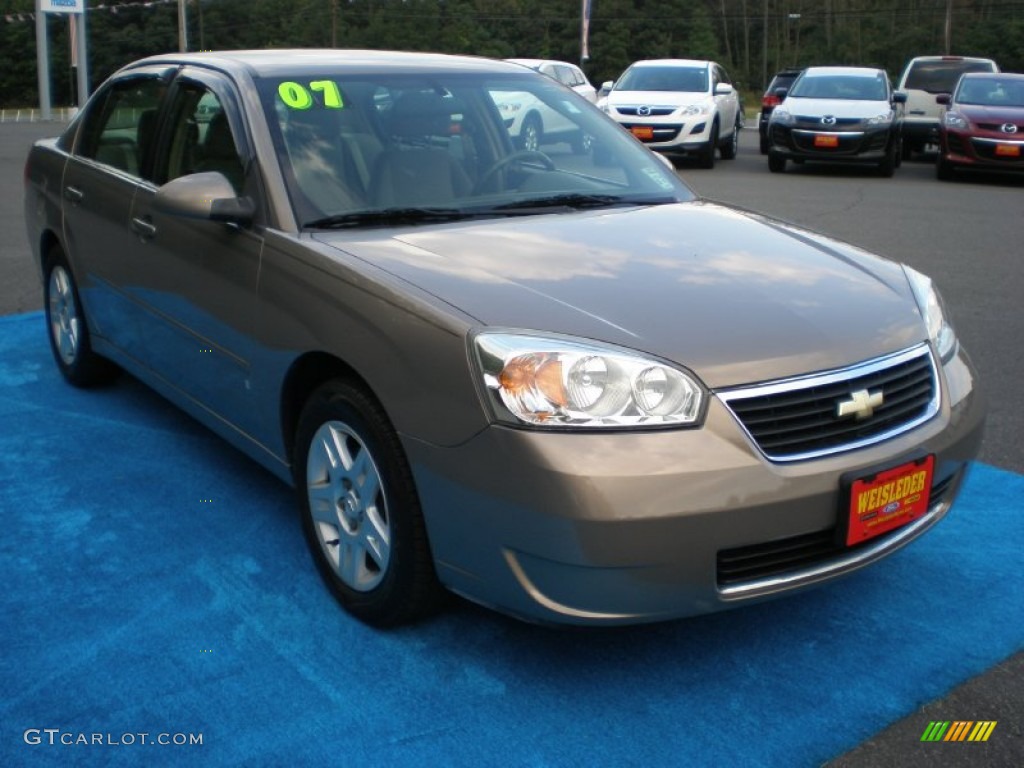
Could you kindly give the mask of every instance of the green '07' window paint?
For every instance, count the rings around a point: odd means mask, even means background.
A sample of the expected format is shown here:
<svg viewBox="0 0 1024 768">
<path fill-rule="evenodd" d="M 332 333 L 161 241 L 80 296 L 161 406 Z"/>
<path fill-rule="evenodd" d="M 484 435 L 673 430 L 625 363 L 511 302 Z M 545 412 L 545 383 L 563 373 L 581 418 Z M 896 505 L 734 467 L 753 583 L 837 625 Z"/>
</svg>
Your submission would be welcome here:
<svg viewBox="0 0 1024 768">
<path fill-rule="evenodd" d="M 321 93 L 323 107 L 333 109 L 339 109 L 344 107 L 342 96 L 336 83 L 330 80 L 310 81 L 308 89 L 301 84 L 291 81 L 282 82 L 278 87 L 278 94 L 285 105 L 292 109 L 299 110 L 307 110 L 316 104 L 310 91 Z"/>
</svg>

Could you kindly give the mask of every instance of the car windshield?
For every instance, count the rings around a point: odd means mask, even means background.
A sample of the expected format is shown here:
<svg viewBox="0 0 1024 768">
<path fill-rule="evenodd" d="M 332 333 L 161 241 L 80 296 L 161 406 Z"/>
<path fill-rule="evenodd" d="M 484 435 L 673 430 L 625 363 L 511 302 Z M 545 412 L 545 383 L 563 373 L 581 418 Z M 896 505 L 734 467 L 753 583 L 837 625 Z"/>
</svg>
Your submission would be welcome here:
<svg viewBox="0 0 1024 768">
<path fill-rule="evenodd" d="M 532 72 L 472 73 L 441 70 L 419 74 L 372 74 L 325 71 L 256 81 L 296 217 L 303 226 L 315 228 L 411 224 L 494 216 L 513 216 L 614 206 L 660 204 L 694 199 L 692 193 L 667 166 L 586 101 L 545 76 Z"/>
<path fill-rule="evenodd" d="M 949 93 L 953 91 L 961 75 L 970 72 L 992 72 L 992 65 L 987 62 L 980 61 L 939 60 L 928 62 L 917 62 L 911 66 L 902 87 L 906 89 L 921 90 L 931 93 Z"/>
<path fill-rule="evenodd" d="M 1024 107 L 1024 78 L 1013 79 L 969 77 L 964 77 L 960 82 L 956 94 L 955 101 L 961 104 L 1000 107 Z"/>
<path fill-rule="evenodd" d="M 801 98 L 883 101 L 887 99 L 888 92 L 885 77 L 881 73 L 868 75 L 805 74 L 796 81 L 789 93 L 790 96 Z"/>
<path fill-rule="evenodd" d="M 627 70 L 615 85 L 616 91 L 639 91 L 704 92 L 708 91 L 707 69 L 703 67 L 661 66 L 636 66 Z"/>
</svg>

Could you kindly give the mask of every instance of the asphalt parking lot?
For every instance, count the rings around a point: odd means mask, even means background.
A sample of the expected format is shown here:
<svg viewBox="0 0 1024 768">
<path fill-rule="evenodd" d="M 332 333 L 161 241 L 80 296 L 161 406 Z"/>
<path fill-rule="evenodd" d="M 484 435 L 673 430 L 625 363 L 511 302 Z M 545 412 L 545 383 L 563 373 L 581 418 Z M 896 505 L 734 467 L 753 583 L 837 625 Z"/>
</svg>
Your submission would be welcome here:
<svg viewBox="0 0 1024 768">
<path fill-rule="evenodd" d="M 960 338 L 973 357 L 990 400 L 990 414 L 981 461 L 1024 474 L 1024 414 L 1015 407 L 1024 369 L 1024 360 L 1016 352 L 1024 335 L 1024 315 L 1019 306 L 1024 288 L 1024 266 L 1020 258 L 1024 200 L 1024 178 L 990 176 L 964 177 L 953 183 L 937 182 L 930 156 L 904 163 L 893 179 L 880 178 L 868 170 L 790 165 L 786 175 L 769 174 L 766 159 L 757 152 L 756 131 L 746 130 L 742 138 L 740 153 L 736 161 L 719 161 L 713 171 L 679 163 L 679 173 L 702 196 L 770 214 L 844 240 L 910 265 L 932 276 L 942 292 Z M 42 309 L 42 294 L 25 239 L 22 217 L 22 165 L 32 139 L 58 131 L 60 124 L 4 124 L 0 126 L 0 200 L 0 314 L 15 314 Z M 982 705 L 1000 713 L 1000 726 L 1017 734 L 1016 745 L 1024 722 L 1024 706 L 1018 681 L 1024 677 L 1024 653 L 1018 655 L 925 708 L 939 718 L 954 712 L 967 718 Z M 833 764 L 845 766 L 922 765 L 904 751 L 920 738 L 919 717 L 897 724 Z M 942 765 L 969 765 L 969 753 L 961 753 L 965 762 L 954 756 Z M 1007 753 L 1005 765 L 1020 765 L 1022 756 Z"/>
</svg>

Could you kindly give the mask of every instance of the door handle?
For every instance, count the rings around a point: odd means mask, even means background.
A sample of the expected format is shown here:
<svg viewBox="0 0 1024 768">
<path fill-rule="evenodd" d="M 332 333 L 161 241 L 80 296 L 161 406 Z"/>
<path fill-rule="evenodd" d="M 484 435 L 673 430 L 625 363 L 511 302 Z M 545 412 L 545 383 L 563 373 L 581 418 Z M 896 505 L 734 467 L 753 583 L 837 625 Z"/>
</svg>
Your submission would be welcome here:
<svg viewBox="0 0 1024 768">
<path fill-rule="evenodd" d="M 64 189 L 64 197 L 73 204 L 79 204 L 84 198 L 84 192 L 73 186 L 68 185 Z"/>
<path fill-rule="evenodd" d="M 156 236 L 157 230 L 155 226 L 150 222 L 138 217 L 133 217 L 131 221 L 132 230 L 141 236 L 145 240 L 151 239 Z"/>
</svg>

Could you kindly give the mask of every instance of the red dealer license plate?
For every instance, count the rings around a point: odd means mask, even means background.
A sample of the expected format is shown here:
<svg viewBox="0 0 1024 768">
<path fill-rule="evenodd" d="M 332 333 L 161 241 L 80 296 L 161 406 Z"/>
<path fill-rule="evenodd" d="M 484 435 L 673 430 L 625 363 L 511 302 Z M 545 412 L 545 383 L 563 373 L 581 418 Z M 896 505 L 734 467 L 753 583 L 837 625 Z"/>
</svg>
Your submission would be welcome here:
<svg viewBox="0 0 1024 768">
<path fill-rule="evenodd" d="M 1021 153 L 1021 149 L 1019 145 L 1007 144 L 997 144 L 995 148 L 995 153 L 997 156 L 1010 157 L 1020 157 Z"/>
<path fill-rule="evenodd" d="M 832 135 L 816 135 L 814 138 L 814 146 L 819 147 L 834 148 L 839 146 L 839 141 L 838 136 Z"/>
<path fill-rule="evenodd" d="M 636 138 L 643 140 L 649 140 L 653 139 L 653 128 L 648 126 L 632 126 L 631 131 Z"/>
<path fill-rule="evenodd" d="M 934 467 L 934 455 L 923 458 L 872 475 L 854 480 L 850 488 L 846 545 L 855 545 L 904 525 L 924 515 L 927 511 Z"/>
</svg>

